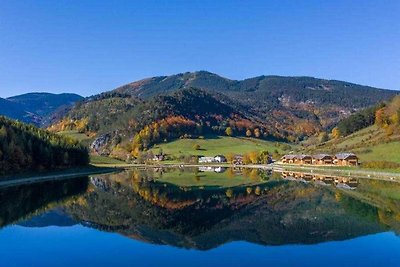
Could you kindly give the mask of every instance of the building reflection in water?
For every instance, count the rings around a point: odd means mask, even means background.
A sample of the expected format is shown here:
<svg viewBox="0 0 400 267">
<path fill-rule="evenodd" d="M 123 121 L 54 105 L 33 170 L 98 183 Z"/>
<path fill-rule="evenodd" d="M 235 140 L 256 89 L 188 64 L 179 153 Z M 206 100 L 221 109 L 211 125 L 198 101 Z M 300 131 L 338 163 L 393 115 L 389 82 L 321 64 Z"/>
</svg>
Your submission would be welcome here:
<svg viewBox="0 0 400 267">
<path fill-rule="evenodd" d="M 283 179 L 297 181 L 306 183 L 311 182 L 321 185 L 331 185 L 341 189 L 345 189 L 352 190 L 356 189 L 359 184 L 359 180 L 353 177 L 339 176 L 320 174 L 307 173 L 303 172 L 283 171 L 281 174 Z"/>
</svg>

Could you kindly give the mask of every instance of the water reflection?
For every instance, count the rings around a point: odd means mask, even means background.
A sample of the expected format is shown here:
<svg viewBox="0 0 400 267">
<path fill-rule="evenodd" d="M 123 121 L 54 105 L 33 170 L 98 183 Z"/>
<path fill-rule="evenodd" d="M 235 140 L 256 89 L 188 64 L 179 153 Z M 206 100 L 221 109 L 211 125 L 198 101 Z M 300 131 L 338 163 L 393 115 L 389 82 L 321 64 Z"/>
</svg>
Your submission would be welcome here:
<svg viewBox="0 0 400 267">
<path fill-rule="evenodd" d="M 359 179 L 347 176 L 335 176 L 324 174 L 317 174 L 301 172 L 281 171 L 282 178 L 289 180 L 298 181 L 307 183 L 308 182 L 314 182 L 320 185 L 332 185 L 338 188 L 352 190 L 356 189 L 359 183 Z"/>
<path fill-rule="evenodd" d="M 37 216 L 19 224 L 29 226 L 50 225 L 67 225 L 76 222 L 88 227 L 121 234 L 127 237 L 151 243 L 206 250 L 217 247 L 232 241 L 241 240 L 264 245 L 309 244 L 335 240 L 341 240 L 389 230 L 399 232 L 400 207 L 399 196 L 400 188 L 398 184 L 374 180 L 357 180 L 347 177 L 320 176 L 298 173 L 272 173 L 255 169 L 226 169 L 221 172 L 214 169 L 153 169 L 133 170 L 112 174 L 91 176 L 88 183 L 86 179 L 30 185 L 25 187 L 0 190 L 1 201 L 0 214 L 2 226 L 39 214 L 40 221 Z"/>
<path fill-rule="evenodd" d="M 54 209 L 62 205 L 67 204 L 81 194 L 87 193 L 88 185 L 88 178 L 86 177 L 57 181 L 52 181 L 7 187 L 0 188 L 0 227 L 1 227 L 24 220 L 26 220 L 34 216 L 38 216 L 46 212 Z M 41 221 L 38 225 L 44 224 Z"/>
</svg>

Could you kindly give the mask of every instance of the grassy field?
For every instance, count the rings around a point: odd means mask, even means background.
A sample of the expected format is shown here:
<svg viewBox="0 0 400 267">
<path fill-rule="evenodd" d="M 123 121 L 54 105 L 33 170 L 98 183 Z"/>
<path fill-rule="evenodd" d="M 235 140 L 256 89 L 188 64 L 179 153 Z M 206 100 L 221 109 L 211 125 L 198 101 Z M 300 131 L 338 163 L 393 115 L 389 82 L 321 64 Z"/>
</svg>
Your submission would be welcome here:
<svg viewBox="0 0 400 267">
<path fill-rule="evenodd" d="M 72 131 L 68 131 L 58 132 L 58 134 L 70 137 L 79 141 L 84 145 L 87 146 L 92 142 L 93 138 L 88 136 L 87 135 L 83 133 L 79 133 L 79 132 L 75 130 L 70 130 Z"/>
<path fill-rule="evenodd" d="M 213 137 L 205 139 L 181 139 L 166 143 L 155 145 L 151 150 L 156 154 L 161 148 L 164 153 L 176 156 L 189 154 L 193 155 L 214 156 L 218 154 L 226 155 L 227 153 L 241 154 L 252 151 L 261 151 L 266 150 L 271 153 L 276 150 L 280 153 L 284 153 L 284 147 L 288 150 L 292 148 L 283 143 L 267 141 L 251 138 L 240 138 L 221 136 Z M 194 147 L 197 143 L 200 147 L 197 151 Z"/>
<path fill-rule="evenodd" d="M 400 142 L 391 142 L 389 143 L 379 144 L 377 145 L 366 147 L 369 150 L 363 149 L 358 153 L 357 153 L 362 161 L 389 161 L 396 162 L 400 163 Z"/>
</svg>

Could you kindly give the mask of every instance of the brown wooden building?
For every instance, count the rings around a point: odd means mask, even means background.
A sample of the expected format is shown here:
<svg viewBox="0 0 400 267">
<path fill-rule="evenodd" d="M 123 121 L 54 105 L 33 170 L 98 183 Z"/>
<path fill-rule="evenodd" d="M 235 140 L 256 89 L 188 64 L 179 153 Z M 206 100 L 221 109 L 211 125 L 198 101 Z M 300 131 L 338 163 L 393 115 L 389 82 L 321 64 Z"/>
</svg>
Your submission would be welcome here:
<svg viewBox="0 0 400 267">
<path fill-rule="evenodd" d="M 289 154 L 288 155 L 284 155 L 281 159 L 282 162 L 288 164 L 294 164 L 295 162 L 296 156 L 298 155 Z"/>
<path fill-rule="evenodd" d="M 355 166 L 359 165 L 358 157 L 353 153 L 339 153 L 335 155 L 334 160 L 334 164 L 344 166 Z"/>
<path fill-rule="evenodd" d="M 299 155 L 287 154 L 289 155 L 284 155 L 281 159 L 283 163 L 294 164 L 312 164 L 312 157 L 309 155 L 303 154 Z"/>
<path fill-rule="evenodd" d="M 318 165 L 332 165 L 333 163 L 333 156 L 332 156 L 328 154 L 315 154 L 317 155 L 313 155 L 312 163 Z"/>
<path fill-rule="evenodd" d="M 301 164 L 312 164 L 312 157 L 311 155 L 301 154 L 302 155 L 298 155 L 297 160 L 298 162 L 296 163 Z"/>
</svg>

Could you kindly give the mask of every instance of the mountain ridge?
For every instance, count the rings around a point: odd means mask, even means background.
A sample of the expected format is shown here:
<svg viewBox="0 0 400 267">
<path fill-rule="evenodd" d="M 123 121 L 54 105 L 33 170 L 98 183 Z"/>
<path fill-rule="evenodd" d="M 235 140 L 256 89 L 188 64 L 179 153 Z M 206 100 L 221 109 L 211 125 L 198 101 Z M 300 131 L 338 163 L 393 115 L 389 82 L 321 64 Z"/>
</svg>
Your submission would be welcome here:
<svg viewBox="0 0 400 267">
<path fill-rule="evenodd" d="M 181 73 L 168 76 L 160 76 L 147 78 L 120 86 L 110 92 L 131 95 L 143 99 L 148 99 L 160 94 L 168 94 L 181 89 L 193 87 L 204 90 L 213 94 L 217 93 L 224 96 L 246 108 L 247 111 L 258 115 L 260 120 L 268 120 L 280 124 L 284 120 L 291 120 L 291 116 L 314 120 L 314 114 L 318 113 L 318 121 L 324 129 L 332 128 L 341 119 L 345 118 L 353 112 L 391 98 L 399 92 L 392 90 L 376 88 L 343 81 L 322 79 L 305 76 L 291 76 L 265 75 L 239 80 L 232 80 L 207 71 Z M 277 116 L 281 119 L 274 120 Z"/>
<path fill-rule="evenodd" d="M 77 94 L 65 93 L 57 94 L 42 92 L 36 92 L 32 93 L 28 93 L 5 98 L 0 98 L 0 115 L 4 115 L 12 119 L 15 119 L 26 123 L 30 123 L 39 126 L 44 126 L 50 119 L 53 113 L 71 106 L 76 102 L 83 99 L 83 97 Z"/>
</svg>

